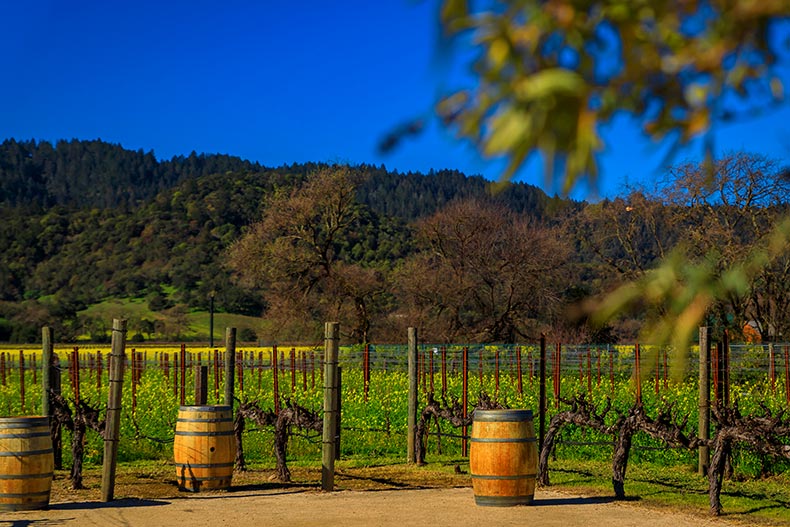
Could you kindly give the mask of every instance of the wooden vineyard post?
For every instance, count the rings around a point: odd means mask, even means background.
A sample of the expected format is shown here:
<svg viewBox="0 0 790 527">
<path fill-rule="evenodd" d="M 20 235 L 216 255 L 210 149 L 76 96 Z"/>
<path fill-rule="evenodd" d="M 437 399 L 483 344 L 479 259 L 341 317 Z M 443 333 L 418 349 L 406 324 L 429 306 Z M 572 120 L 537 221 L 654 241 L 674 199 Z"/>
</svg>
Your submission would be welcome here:
<svg viewBox="0 0 790 527">
<path fill-rule="evenodd" d="M 495 350 L 495 371 L 494 375 L 495 379 L 495 390 L 494 401 L 498 400 L 499 387 L 500 375 L 500 351 L 498 346 Z"/>
<path fill-rule="evenodd" d="M 482 345 L 479 349 L 478 358 L 478 367 L 479 387 L 479 391 L 483 391 L 484 375 L 484 348 Z"/>
<path fill-rule="evenodd" d="M 718 380 L 719 370 L 718 364 L 719 356 L 719 348 L 720 344 L 716 342 L 715 346 L 711 345 L 711 358 L 710 356 L 711 368 L 712 384 L 714 400 L 719 401 L 719 384 Z"/>
<path fill-rule="evenodd" d="M 187 367 L 186 360 L 186 345 L 181 343 L 180 358 L 180 405 L 183 406 L 186 404 L 185 398 L 186 380 L 186 371 Z"/>
<path fill-rule="evenodd" d="M 434 394 L 434 355 L 438 350 L 437 348 L 433 348 L 432 352 L 429 352 L 428 371 L 428 385 L 429 387 L 426 393 Z"/>
<path fill-rule="evenodd" d="M 311 389 L 315 389 L 315 379 L 316 375 L 315 374 L 316 370 L 315 353 L 316 352 L 312 351 L 310 352 L 311 370 Z"/>
<path fill-rule="evenodd" d="M 216 348 L 213 353 L 213 358 L 214 374 L 213 378 L 214 390 L 215 394 L 214 395 L 216 401 L 220 400 L 219 399 L 219 381 L 220 377 L 219 358 L 219 352 Z"/>
<path fill-rule="evenodd" d="M 523 387 L 522 364 L 522 360 L 521 347 L 517 345 L 516 350 L 516 357 L 517 379 L 517 393 L 522 396 L 523 393 Z"/>
<path fill-rule="evenodd" d="M 539 445 L 538 447 L 539 453 L 542 449 L 545 434 L 546 408 L 546 339 L 545 334 L 541 334 L 540 341 L 539 379 Z"/>
<path fill-rule="evenodd" d="M 132 399 L 132 415 L 136 414 L 136 388 L 138 383 L 137 380 L 138 371 L 137 364 L 137 354 L 134 348 L 131 351 L 131 377 Z M 183 393 L 182 395 L 182 406 L 183 404 Z"/>
<path fill-rule="evenodd" d="M 226 327 L 225 344 L 226 349 L 225 354 L 225 373 L 224 396 L 224 404 L 230 407 L 232 412 L 234 401 L 235 359 L 236 349 L 236 328 Z"/>
<path fill-rule="evenodd" d="M 409 382 L 408 405 L 407 428 L 407 462 L 412 463 L 416 462 L 415 440 L 418 391 L 418 380 L 417 363 L 418 359 L 417 352 L 417 330 L 413 327 L 408 327 L 408 372 Z"/>
<path fill-rule="evenodd" d="M 208 386 L 208 366 L 196 365 L 194 368 L 195 405 L 202 406 L 207 404 Z"/>
<path fill-rule="evenodd" d="M 468 401 L 469 360 L 468 362 L 468 347 L 464 345 L 462 353 L 462 416 L 465 421 L 467 417 Z M 462 428 L 462 457 L 468 457 L 469 452 L 468 447 L 468 426 L 464 425 Z"/>
<path fill-rule="evenodd" d="M 338 356 L 339 322 L 326 322 L 325 327 L 324 366 L 324 407 L 322 441 L 322 491 L 334 491 L 334 468 L 336 443 L 335 438 L 337 429 L 338 413 L 337 403 L 339 398 L 338 391 Z"/>
<path fill-rule="evenodd" d="M 103 357 L 101 351 L 97 351 L 96 360 L 96 383 L 97 391 L 100 391 L 102 386 L 103 362 Z"/>
<path fill-rule="evenodd" d="M 725 328 L 724 333 L 724 342 L 722 345 L 722 354 L 721 358 L 722 372 L 721 379 L 724 383 L 724 406 L 729 407 L 730 405 L 730 337 L 729 333 Z"/>
<path fill-rule="evenodd" d="M 342 395 L 342 367 L 338 366 L 337 369 L 337 388 L 335 391 L 335 399 L 334 406 L 337 414 L 335 432 L 335 460 L 340 460 L 341 456 L 341 430 L 342 410 L 341 406 L 342 400 L 341 393 Z"/>
<path fill-rule="evenodd" d="M 62 469 L 62 431 L 60 423 L 53 420 L 51 423 L 51 428 L 53 447 L 54 467 L 59 470 Z M 52 394 L 61 395 L 61 372 L 59 356 L 53 352 L 52 359 L 52 366 L 50 370 L 50 389 Z M 49 412 L 52 412 L 51 407 Z"/>
<path fill-rule="evenodd" d="M 53 329 L 50 327 L 42 327 L 42 373 L 41 377 L 42 381 L 42 414 L 51 418 L 52 416 L 50 388 L 51 386 L 51 379 L 52 359 L 54 348 Z"/>
<path fill-rule="evenodd" d="M 25 366 L 24 351 L 20 349 L 19 354 L 19 374 L 20 382 L 19 386 L 21 401 L 21 408 L 23 415 L 26 411 L 25 396 Z"/>
<path fill-rule="evenodd" d="M 787 405 L 790 406 L 790 349 L 788 346 L 784 346 L 785 370 L 785 392 Z"/>
<path fill-rule="evenodd" d="M 553 377 L 554 382 L 553 391 L 554 391 L 555 407 L 559 409 L 561 390 L 561 371 L 562 349 L 561 343 L 557 342 L 555 349 Z"/>
<path fill-rule="evenodd" d="M 370 351 L 369 344 L 366 343 L 363 350 L 363 394 L 364 402 L 368 402 L 369 391 L 370 377 Z M 306 384 L 305 387 L 306 390 Z"/>
<path fill-rule="evenodd" d="M 271 360 L 271 367 L 273 378 L 273 389 L 274 409 L 275 413 L 279 413 L 280 408 L 279 391 L 279 384 L 278 361 L 278 353 L 277 346 L 278 345 L 274 344 L 272 349 Z"/>
<path fill-rule="evenodd" d="M 638 405 L 642 406 L 641 381 L 641 373 L 640 362 L 641 360 L 639 343 L 636 343 L 635 347 L 634 364 L 634 379 L 636 390 L 636 400 Z"/>
<path fill-rule="evenodd" d="M 305 351 L 302 351 L 300 354 L 301 365 L 302 375 L 302 390 L 306 393 L 308 389 L 307 380 L 307 355 Z M 369 377 L 367 381 L 369 385 Z M 367 397 L 365 400 L 367 401 Z"/>
<path fill-rule="evenodd" d="M 258 379 L 257 386 L 259 391 L 261 390 L 262 382 L 263 360 L 263 352 L 259 350 L 258 357 L 258 364 L 257 368 L 258 374 Z"/>
<path fill-rule="evenodd" d="M 710 357 L 711 353 L 710 331 L 710 327 L 699 327 L 699 416 L 698 437 L 706 442 L 710 437 Z M 710 459 L 709 447 L 705 443 L 699 446 L 698 455 L 698 473 L 701 475 L 707 475 Z"/>
<path fill-rule="evenodd" d="M 178 354 L 174 352 L 173 357 L 173 393 L 174 397 L 178 397 L 178 389 L 179 383 L 178 379 L 179 375 L 179 358 Z"/>
<path fill-rule="evenodd" d="M 442 397 L 446 397 L 447 391 L 447 353 L 446 346 L 441 346 L 441 371 L 442 381 L 441 379 L 442 387 Z"/>
<path fill-rule="evenodd" d="M 216 290 L 211 290 L 208 295 L 210 300 L 209 307 L 209 348 L 214 348 L 214 303 L 216 294 Z"/>
<path fill-rule="evenodd" d="M 427 392 L 426 379 L 425 354 L 424 350 L 421 354 L 418 350 L 418 370 L 417 376 L 418 374 L 418 380 L 422 382 L 422 386 L 423 392 Z"/>
<path fill-rule="evenodd" d="M 109 391 L 104 440 L 104 451 L 102 477 L 102 502 L 108 502 L 113 500 L 121 413 L 122 399 L 122 389 L 126 331 L 127 321 L 123 319 L 114 319 L 113 323 L 110 362 L 109 369 Z"/>
<path fill-rule="evenodd" d="M 291 391 L 292 397 L 295 393 L 296 389 L 296 353 L 295 348 L 292 347 L 290 351 L 289 360 L 290 364 L 291 382 Z"/>
<path fill-rule="evenodd" d="M 78 348 L 75 347 L 71 355 L 71 362 L 69 370 L 72 387 L 75 403 L 78 406 L 81 400 L 80 393 L 80 360 Z"/>
<path fill-rule="evenodd" d="M 239 390 L 243 397 L 244 387 L 244 352 L 243 350 L 236 354 L 236 364 Z"/>
<path fill-rule="evenodd" d="M 32 381 L 34 385 L 38 383 L 37 376 L 37 370 L 36 355 L 34 352 L 31 356 L 30 368 L 32 375 Z"/>
<path fill-rule="evenodd" d="M 773 343 L 769 343 L 769 377 L 771 388 L 774 394 L 776 390 L 776 363 L 774 345 Z"/>
</svg>

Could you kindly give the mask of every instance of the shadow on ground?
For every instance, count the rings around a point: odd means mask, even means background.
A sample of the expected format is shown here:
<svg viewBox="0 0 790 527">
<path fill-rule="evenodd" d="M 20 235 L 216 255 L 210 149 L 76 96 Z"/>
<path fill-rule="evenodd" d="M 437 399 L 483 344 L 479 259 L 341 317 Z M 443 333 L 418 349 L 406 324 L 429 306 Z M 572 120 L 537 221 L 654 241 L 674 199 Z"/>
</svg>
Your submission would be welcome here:
<svg viewBox="0 0 790 527">
<path fill-rule="evenodd" d="M 140 507 L 161 506 L 170 504 L 170 501 L 149 499 L 129 498 L 125 498 L 106 502 L 96 501 L 74 502 L 55 503 L 50 505 L 48 509 L 55 510 L 97 509 L 108 508 L 121 508 Z"/>
</svg>

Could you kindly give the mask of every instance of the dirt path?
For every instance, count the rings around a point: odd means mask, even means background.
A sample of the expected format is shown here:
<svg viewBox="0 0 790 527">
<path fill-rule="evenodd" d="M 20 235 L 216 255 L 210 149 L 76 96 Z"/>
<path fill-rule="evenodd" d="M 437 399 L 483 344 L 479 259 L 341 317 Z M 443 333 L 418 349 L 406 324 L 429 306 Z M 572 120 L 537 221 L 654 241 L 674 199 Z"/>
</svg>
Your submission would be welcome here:
<svg viewBox="0 0 790 527">
<path fill-rule="evenodd" d="M 475 506 L 471 488 L 403 490 L 319 492 L 313 489 L 291 488 L 188 495 L 165 499 L 124 499 L 106 504 L 94 502 L 70 502 L 52 503 L 49 511 L 22 511 L 2 514 L 0 524 L 14 527 L 44 525 L 115 526 L 172 526 L 180 524 L 191 527 L 225 525 L 232 526 L 257 525 L 297 527 L 304 526 L 363 526 L 402 527 L 414 525 L 440 526 L 559 526 L 611 527 L 644 526 L 668 527 L 716 525 L 734 525 L 723 520 L 649 509 L 630 503 L 614 502 L 607 498 L 577 496 L 539 489 L 533 506 L 499 508 Z"/>
<path fill-rule="evenodd" d="M 293 484 L 277 483 L 272 469 L 255 469 L 235 474 L 230 491 L 217 491 L 193 494 L 179 491 L 176 485 L 174 468 L 170 464 L 148 465 L 140 467 L 119 466 L 114 502 L 101 503 L 101 469 L 96 467 L 83 471 L 85 490 L 73 491 L 67 473 L 57 470 L 53 484 L 49 510 L 0 512 L 0 527 L 51 526 L 178 526 L 191 527 L 224 525 L 231 526 L 259 525 L 296 527 L 305 526 L 359 526 L 406 527 L 421 525 L 433 527 L 492 526 L 626 527 L 631 526 L 652 526 L 661 527 L 742 525 L 718 519 L 663 509 L 650 508 L 636 502 L 615 502 L 609 497 L 572 494 L 551 489 L 537 489 L 534 505 L 517 507 L 482 507 L 475 505 L 469 474 L 452 467 L 416 467 L 409 465 L 366 467 L 344 466 L 335 472 L 335 493 L 320 493 L 320 468 L 292 468 Z"/>
</svg>

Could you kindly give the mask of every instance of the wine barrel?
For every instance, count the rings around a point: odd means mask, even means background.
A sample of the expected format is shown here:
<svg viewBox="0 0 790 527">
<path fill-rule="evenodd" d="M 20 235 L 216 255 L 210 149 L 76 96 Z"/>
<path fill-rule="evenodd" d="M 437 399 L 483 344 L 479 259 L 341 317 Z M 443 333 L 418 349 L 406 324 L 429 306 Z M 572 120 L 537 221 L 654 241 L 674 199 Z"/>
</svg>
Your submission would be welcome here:
<svg viewBox="0 0 790 527">
<path fill-rule="evenodd" d="M 50 431 L 49 418 L 45 416 L 32 416 L 28 417 L 10 417 L 0 418 L 0 510 L 11 511 L 45 509 L 49 506 L 54 465 L 53 450 Z"/>
<path fill-rule="evenodd" d="M 476 504 L 482 506 L 504 506 L 527 505 L 533 501 L 536 478 L 538 454 L 531 410 L 517 409 L 503 410 L 475 410 L 473 419 L 470 452 L 470 470 Z"/>
<path fill-rule="evenodd" d="M 219 489 L 226 489 L 230 487 L 234 467 L 236 447 L 234 433 L 234 426 L 231 406 L 180 406 L 175 432 L 174 451 L 174 458 L 179 489 L 197 492 L 202 490 Z"/>
</svg>

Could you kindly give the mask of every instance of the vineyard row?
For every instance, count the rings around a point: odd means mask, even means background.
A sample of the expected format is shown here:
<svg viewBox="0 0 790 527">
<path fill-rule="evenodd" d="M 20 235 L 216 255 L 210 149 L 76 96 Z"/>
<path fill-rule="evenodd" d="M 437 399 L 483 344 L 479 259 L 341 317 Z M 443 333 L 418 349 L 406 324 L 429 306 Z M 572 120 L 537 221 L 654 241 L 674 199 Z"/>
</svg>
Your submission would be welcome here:
<svg viewBox="0 0 790 527">
<path fill-rule="evenodd" d="M 551 382 L 554 405 L 558 408 L 564 379 L 577 374 L 580 386 L 586 386 L 588 393 L 607 382 L 613 394 L 618 381 L 629 378 L 633 381 L 637 400 L 641 400 L 643 388 L 652 388 L 656 394 L 668 387 L 671 379 L 678 377 L 678 360 L 668 349 L 635 346 L 565 346 L 557 344 L 548 352 L 547 371 Z M 502 382 L 513 383 L 517 394 L 523 394 L 525 380 L 531 384 L 539 369 L 539 346 L 465 346 L 423 345 L 419 347 L 417 368 L 418 382 L 423 393 L 435 393 L 443 398 L 448 396 L 448 378 L 462 374 L 477 376 L 481 388 L 487 375 L 494 377 L 493 395 L 496 400 Z M 272 347 L 236 351 L 235 383 L 241 393 L 251 382 L 260 391 L 266 375 L 273 386 L 272 403 L 276 411 L 281 407 L 281 397 L 294 394 L 299 386 L 303 391 L 314 390 L 318 377 L 323 375 L 320 350 L 291 347 L 287 351 Z M 218 349 L 198 348 L 190 350 L 183 344 L 178 347 L 162 346 L 140 350 L 134 349 L 125 355 L 125 370 L 131 372 L 133 411 L 137 404 L 136 389 L 145 371 L 155 368 L 161 371 L 182 405 L 186 404 L 188 381 L 195 366 L 208 366 L 214 398 L 218 400 L 225 373 L 225 352 Z M 712 349 L 711 364 L 713 391 L 718 397 L 728 393 L 731 382 L 765 379 L 775 392 L 778 385 L 783 384 L 786 400 L 790 407 L 790 345 L 744 345 L 716 346 Z M 341 348 L 339 362 L 342 368 L 362 370 L 364 401 L 370 396 L 371 371 L 406 371 L 406 346 L 367 346 Z M 100 391 L 105 381 L 109 352 L 98 347 L 75 348 L 56 351 L 56 367 L 67 374 L 76 402 L 80 400 L 81 379 L 86 373 Z M 23 349 L 16 352 L 0 351 L 0 386 L 12 381 L 18 382 L 23 414 L 28 410 L 26 383 L 38 383 L 40 351 Z M 697 357 L 692 353 L 681 365 L 680 376 L 688 378 L 697 366 Z"/>
</svg>

